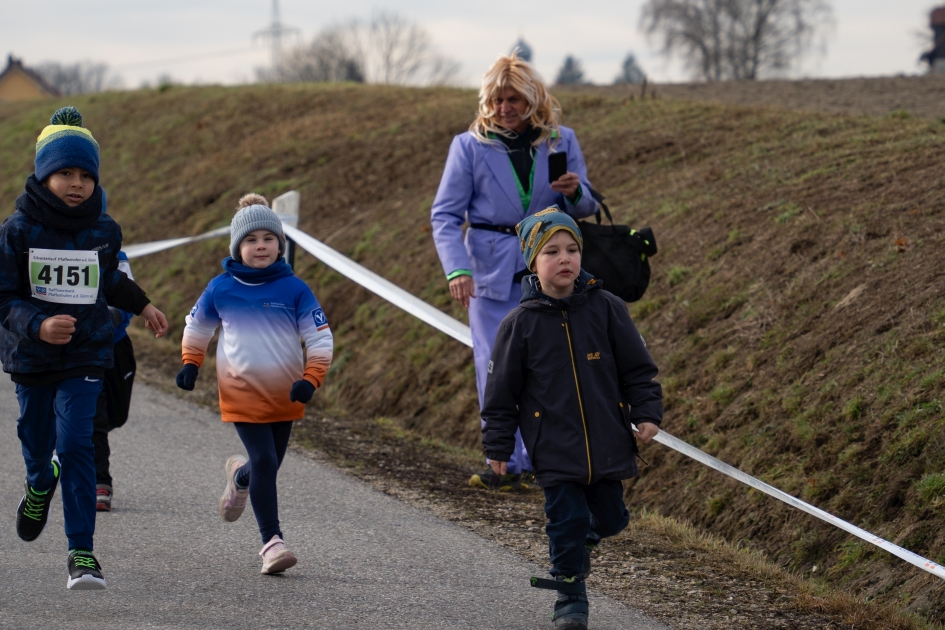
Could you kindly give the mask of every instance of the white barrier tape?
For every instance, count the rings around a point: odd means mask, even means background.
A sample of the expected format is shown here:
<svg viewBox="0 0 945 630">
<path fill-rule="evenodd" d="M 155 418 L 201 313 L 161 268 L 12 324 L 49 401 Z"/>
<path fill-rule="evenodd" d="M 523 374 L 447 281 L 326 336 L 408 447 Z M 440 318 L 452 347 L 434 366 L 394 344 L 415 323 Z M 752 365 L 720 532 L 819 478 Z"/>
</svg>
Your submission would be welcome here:
<svg viewBox="0 0 945 630">
<path fill-rule="evenodd" d="M 200 241 L 219 236 L 229 235 L 231 227 L 227 226 L 195 236 L 164 240 L 136 245 L 123 246 L 122 249 L 128 257 L 130 259 L 152 254 L 181 245 Z"/>
<path fill-rule="evenodd" d="M 757 479 L 722 461 L 661 430 L 654 440 L 699 462 L 794 507 L 814 516 L 887 551 L 900 558 L 945 580 L 945 568 L 927 559 L 868 532 Z"/>
<path fill-rule="evenodd" d="M 346 277 L 428 324 L 470 347 L 472 346 L 471 330 L 468 326 L 451 317 L 382 277 L 355 262 L 293 226 L 284 223 L 285 235 L 325 264 Z"/>
<path fill-rule="evenodd" d="M 287 236 L 326 265 L 412 315 L 471 348 L 472 340 L 469 327 L 423 301 L 382 277 L 355 262 L 293 226 L 284 222 L 283 226 Z M 945 579 L 945 568 L 921 556 L 857 527 L 749 475 L 660 429 L 653 440 L 764 493 L 848 532 L 938 577 Z M 188 243 L 228 234 L 230 229 L 226 227 L 196 236 L 128 246 L 124 250 L 130 259 Z"/>
</svg>

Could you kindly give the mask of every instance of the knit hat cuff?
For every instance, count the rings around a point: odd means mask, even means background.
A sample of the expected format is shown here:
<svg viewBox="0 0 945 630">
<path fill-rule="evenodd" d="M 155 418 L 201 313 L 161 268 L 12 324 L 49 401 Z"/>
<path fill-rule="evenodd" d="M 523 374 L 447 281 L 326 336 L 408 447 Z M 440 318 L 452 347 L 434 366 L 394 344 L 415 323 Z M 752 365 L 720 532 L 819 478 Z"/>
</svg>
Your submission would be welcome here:
<svg viewBox="0 0 945 630">
<path fill-rule="evenodd" d="M 232 258 L 238 262 L 242 262 L 239 249 L 242 241 L 247 235 L 256 230 L 266 230 L 275 234 L 279 241 L 279 254 L 284 256 L 286 243 L 281 220 L 270 208 L 259 204 L 243 207 L 236 214 L 231 224 L 231 238 L 230 251 Z"/>
<path fill-rule="evenodd" d="M 92 133 L 86 128 L 69 125 L 47 125 L 38 137 L 36 147 L 37 152 L 39 151 L 51 141 L 57 139 L 52 136 L 61 137 L 68 135 L 74 135 L 83 136 L 93 143 L 97 152 L 100 148 L 99 145 L 92 135 Z"/>
<path fill-rule="evenodd" d="M 48 137 L 37 150 L 34 166 L 37 179 L 43 181 L 52 174 L 64 168 L 81 168 L 91 173 L 98 184 L 99 178 L 99 148 L 97 143 L 87 135 L 70 131 L 65 131 Z"/>
</svg>

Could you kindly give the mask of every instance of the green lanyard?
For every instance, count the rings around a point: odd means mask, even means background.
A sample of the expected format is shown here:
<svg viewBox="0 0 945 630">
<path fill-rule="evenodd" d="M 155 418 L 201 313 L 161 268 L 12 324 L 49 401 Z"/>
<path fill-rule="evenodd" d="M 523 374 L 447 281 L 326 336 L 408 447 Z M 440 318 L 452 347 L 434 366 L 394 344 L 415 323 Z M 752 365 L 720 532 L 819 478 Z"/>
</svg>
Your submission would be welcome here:
<svg viewBox="0 0 945 630">
<path fill-rule="evenodd" d="M 529 177 L 529 190 L 526 192 L 515 168 L 508 150 L 506 153 L 510 168 L 514 177 L 523 208 L 523 216 L 526 214 L 530 205 L 534 182 L 535 160 L 533 161 Z M 497 139 L 496 134 L 489 132 L 487 136 L 491 139 Z M 506 147 L 503 142 L 503 146 Z"/>
</svg>

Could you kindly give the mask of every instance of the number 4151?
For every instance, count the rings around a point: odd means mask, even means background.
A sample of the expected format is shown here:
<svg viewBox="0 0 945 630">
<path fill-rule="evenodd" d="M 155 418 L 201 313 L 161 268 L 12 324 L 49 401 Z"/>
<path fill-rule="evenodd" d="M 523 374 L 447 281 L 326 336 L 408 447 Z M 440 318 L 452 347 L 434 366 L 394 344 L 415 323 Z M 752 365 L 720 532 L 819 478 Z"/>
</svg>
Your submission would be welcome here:
<svg viewBox="0 0 945 630">
<path fill-rule="evenodd" d="M 79 285 L 80 273 L 82 273 L 85 287 L 89 285 L 89 267 L 85 266 L 81 267 L 77 266 L 69 266 L 65 268 L 66 283 L 71 286 Z M 51 265 L 44 265 L 40 271 L 37 277 L 47 285 L 52 282 L 52 274 L 56 274 L 56 284 L 62 285 L 64 268 L 62 265 L 51 268 Z"/>
</svg>

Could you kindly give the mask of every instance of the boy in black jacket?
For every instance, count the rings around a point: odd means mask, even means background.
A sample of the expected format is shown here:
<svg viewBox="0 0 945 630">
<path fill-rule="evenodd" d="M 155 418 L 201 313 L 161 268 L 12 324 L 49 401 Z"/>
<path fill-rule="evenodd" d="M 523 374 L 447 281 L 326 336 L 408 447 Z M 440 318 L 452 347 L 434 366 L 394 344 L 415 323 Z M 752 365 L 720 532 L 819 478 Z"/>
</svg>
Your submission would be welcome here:
<svg viewBox="0 0 945 630">
<path fill-rule="evenodd" d="M 658 432 L 663 413 L 660 385 L 654 379 L 658 371 L 622 300 L 601 289 L 601 283 L 580 268 L 582 236 L 573 218 L 553 207 L 524 219 L 517 227 L 527 267 L 535 274 L 524 278 L 522 303 L 507 315 L 499 328 L 488 372 L 483 412 L 483 447 L 495 474 L 503 475 L 514 447 L 515 431 L 520 428 L 538 482 L 544 490 L 553 581 L 532 578 L 532 585 L 559 591 L 553 617 L 555 628 L 580 629 L 587 628 L 588 605 L 584 580 L 590 569 L 590 551 L 602 538 L 620 533 L 629 522 L 621 480 L 637 476 L 636 445 L 630 423 L 637 425 L 639 439 L 648 443 Z"/>
<path fill-rule="evenodd" d="M 107 307 L 112 306 L 141 315 L 158 337 L 167 332 L 167 319 L 149 301 L 144 292 L 117 267 L 122 235 L 118 224 L 103 212 L 102 190 L 99 184 L 99 147 L 74 107 L 59 109 L 37 139 L 34 175 L 28 176 L 23 194 L 17 199 L 15 212 L 0 225 L 0 361 L 15 384 L 21 414 L 17 428 L 27 470 L 25 494 L 17 509 L 16 530 L 21 540 L 34 541 L 44 528 L 55 491 L 61 477 L 65 531 L 69 544 L 67 589 L 104 589 L 106 584 L 93 552 L 96 506 L 96 477 L 92 437 L 94 416 L 105 370 L 112 367 L 113 326 Z"/>
</svg>

